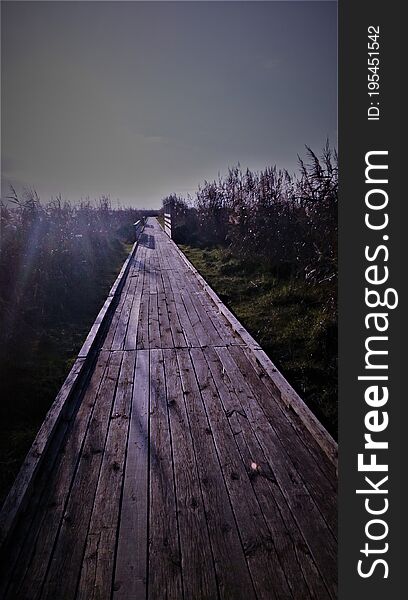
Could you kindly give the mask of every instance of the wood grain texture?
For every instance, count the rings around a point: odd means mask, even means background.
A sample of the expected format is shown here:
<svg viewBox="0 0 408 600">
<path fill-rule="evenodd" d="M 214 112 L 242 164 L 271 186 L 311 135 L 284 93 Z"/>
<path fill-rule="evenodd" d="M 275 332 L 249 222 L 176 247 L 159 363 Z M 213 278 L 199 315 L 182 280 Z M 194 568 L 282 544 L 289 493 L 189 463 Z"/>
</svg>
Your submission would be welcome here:
<svg viewBox="0 0 408 600">
<path fill-rule="evenodd" d="M 217 598 L 217 590 L 213 559 L 205 514 L 192 437 L 185 406 L 179 369 L 175 350 L 163 350 L 166 380 L 166 391 L 172 441 L 176 493 L 178 509 L 178 518 L 181 552 L 181 563 L 185 597 L 200 600 Z"/>
<path fill-rule="evenodd" d="M 69 597 L 75 597 L 78 581 L 78 574 L 81 570 L 85 548 L 87 532 L 95 500 L 96 490 L 106 444 L 107 436 L 115 393 L 120 371 L 122 352 L 113 352 L 111 359 L 100 388 L 79 459 L 78 465 L 66 505 L 61 525 L 53 552 L 41 597 L 49 600 L 57 598 Z"/>
<path fill-rule="evenodd" d="M 198 349 L 191 349 L 191 357 L 206 413 L 214 440 L 222 473 L 240 534 L 249 569 L 253 579 L 257 597 L 265 600 L 275 598 L 292 598 L 275 546 L 273 538 L 270 533 L 250 482 L 248 470 L 241 458 L 230 426 L 202 350 Z"/>
<path fill-rule="evenodd" d="M 81 573 L 77 595 L 78 599 L 89 600 L 103 599 L 110 590 L 112 585 L 120 502 L 127 445 L 129 421 L 132 400 L 135 360 L 135 352 L 126 352 L 123 356 L 113 407 L 109 423 L 109 428 L 104 450 L 98 483 L 93 503 L 90 523 L 87 534 L 85 552 L 83 556 Z"/>
<path fill-rule="evenodd" d="M 144 350 L 137 351 L 130 419 L 129 433 L 127 443 L 127 452 L 118 536 L 115 573 L 113 588 L 113 599 L 118 600 L 146 598 L 147 580 L 148 529 L 148 491 L 149 469 L 149 407 L 150 379 L 149 350 Z"/>
<path fill-rule="evenodd" d="M 150 353 L 150 463 L 149 532 L 148 597 L 152 599 L 166 598 L 170 600 L 178 600 L 183 598 L 183 592 L 181 572 L 181 558 L 179 538 L 172 449 L 172 442 L 168 417 L 163 354 L 160 349 L 152 349 Z"/>
<path fill-rule="evenodd" d="M 192 437 L 194 441 L 197 464 L 215 563 L 221 598 L 246 598 L 251 599 L 256 597 L 239 531 L 234 516 L 224 479 L 221 470 L 216 448 L 203 403 L 190 354 L 188 350 L 182 349 L 177 351 L 185 404 L 188 416 Z"/>
</svg>

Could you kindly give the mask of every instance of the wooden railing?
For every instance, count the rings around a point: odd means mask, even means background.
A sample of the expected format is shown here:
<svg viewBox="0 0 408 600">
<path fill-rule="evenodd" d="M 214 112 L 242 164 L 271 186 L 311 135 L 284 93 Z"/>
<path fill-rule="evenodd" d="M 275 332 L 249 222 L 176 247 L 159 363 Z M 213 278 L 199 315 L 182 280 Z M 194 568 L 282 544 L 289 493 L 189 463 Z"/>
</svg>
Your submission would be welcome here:
<svg viewBox="0 0 408 600">
<path fill-rule="evenodd" d="M 144 226 L 144 218 L 140 219 L 134 223 L 135 231 L 135 240 L 136 242 L 139 241 L 139 238 L 143 230 Z"/>
<path fill-rule="evenodd" d="M 167 235 L 171 238 L 172 236 L 172 223 L 171 214 L 169 213 L 165 213 L 164 216 L 164 230 Z"/>
</svg>

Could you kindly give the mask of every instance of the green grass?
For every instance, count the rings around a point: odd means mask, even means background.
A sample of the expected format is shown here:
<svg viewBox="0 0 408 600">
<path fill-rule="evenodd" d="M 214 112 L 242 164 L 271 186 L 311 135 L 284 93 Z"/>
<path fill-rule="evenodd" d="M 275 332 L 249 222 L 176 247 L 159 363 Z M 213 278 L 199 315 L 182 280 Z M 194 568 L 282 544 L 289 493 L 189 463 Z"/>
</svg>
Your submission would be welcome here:
<svg viewBox="0 0 408 600">
<path fill-rule="evenodd" d="M 224 249 L 201 249 L 189 246 L 179 246 L 221 298 L 258 342 L 291 384 L 324 424 L 335 438 L 337 434 L 337 325 L 336 316 L 328 301 L 335 291 L 332 284 L 311 284 L 300 280 L 279 278 L 258 261 L 243 262 Z"/>
</svg>

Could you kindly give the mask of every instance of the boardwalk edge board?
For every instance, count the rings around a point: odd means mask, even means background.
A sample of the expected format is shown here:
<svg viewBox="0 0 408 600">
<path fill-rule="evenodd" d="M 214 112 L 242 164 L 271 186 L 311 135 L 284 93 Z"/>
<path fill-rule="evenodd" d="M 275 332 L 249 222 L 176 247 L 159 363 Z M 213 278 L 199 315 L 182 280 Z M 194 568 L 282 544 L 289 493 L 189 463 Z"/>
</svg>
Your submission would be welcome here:
<svg viewBox="0 0 408 600">
<path fill-rule="evenodd" d="M 249 349 L 251 350 L 256 361 L 264 370 L 281 392 L 282 401 L 285 403 L 286 407 L 291 409 L 296 413 L 335 467 L 337 468 L 338 447 L 336 442 L 325 428 L 277 368 L 260 346 L 222 301 L 180 249 L 174 244 L 187 266 L 195 275 L 203 288 L 227 320 L 233 329 L 243 340 Z"/>
<path fill-rule="evenodd" d="M 0 548 L 6 543 L 12 532 L 18 517 L 28 501 L 35 477 L 43 461 L 57 428 L 64 416 L 65 411 L 91 370 L 98 344 L 105 334 L 111 318 L 115 309 L 115 302 L 119 297 L 126 279 L 133 258 L 139 243 L 139 238 L 134 244 L 115 281 L 102 308 L 98 314 L 72 367 L 49 410 L 23 463 L 11 489 L 6 498 L 0 513 Z"/>
</svg>

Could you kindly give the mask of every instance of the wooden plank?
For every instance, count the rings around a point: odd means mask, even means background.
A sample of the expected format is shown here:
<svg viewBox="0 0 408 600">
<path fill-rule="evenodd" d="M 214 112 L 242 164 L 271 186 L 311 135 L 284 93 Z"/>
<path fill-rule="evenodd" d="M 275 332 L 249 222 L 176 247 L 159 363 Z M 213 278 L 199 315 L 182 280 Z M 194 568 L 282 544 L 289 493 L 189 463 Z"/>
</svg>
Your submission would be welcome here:
<svg viewBox="0 0 408 600">
<path fill-rule="evenodd" d="M 120 313 L 112 343 L 111 350 L 114 351 L 123 350 L 130 316 L 134 296 L 136 288 L 136 277 L 129 277 L 129 285 L 126 291 Z"/>
<path fill-rule="evenodd" d="M 237 335 L 223 315 L 215 305 L 214 305 L 205 292 L 201 293 L 198 299 L 202 302 L 204 309 L 225 345 L 245 345 L 242 339 Z"/>
<path fill-rule="evenodd" d="M 93 600 L 111 597 L 115 551 L 126 449 L 130 410 L 131 406 L 135 361 L 135 352 L 125 352 L 123 358 L 113 408 L 109 424 L 109 429 L 100 472 L 84 554 L 79 585 L 76 598 L 84 600 Z"/>
<path fill-rule="evenodd" d="M 174 256 L 173 260 L 177 267 L 179 282 L 182 282 L 182 289 L 186 291 L 193 297 L 197 299 L 199 303 L 195 303 L 202 320 L 210 320 L 208 327 L 209 335 L 214 335 L 214 328 L 222 342 L 221 345 L 232 344 L 244 344 L 243 340 L 234 331 L 220 310 L 218 306 L 206 292 L 193 272 L 188 268 L 186 264 L 182 259 L 178 247 L 175 247 Z M 220 345 L 219 339 L 215 338 L 214 345 Z"/>
<path fill-rule="evenodd" d="M 256 597 L 248 567 L 226 488 L 208 421 L 202 401 L 190 356 L 187 349 L 177 349 L 177 354 L 187 415 L 192 436 L 205 509 L 219 587 L 220 598 L 242 598 L 252 600 Z"/>
<path fill-rule="evenodd" d="M 208 366 L 201 349 L 191 349 L 191 357 L 219 458 L 221 468 L 228 491 L 257 595 L 259 599 L 270 600 L 274 598 L 293 598 L 277 553 L 273 537 L 270 533 L 251 484 L 248 473 L 242 460 L 235 442 L 233 434 L 224 411 Z"/>
<path fill-rule="evenodd" d="M 87 532 L 89 524 L 108 431 L 109 419 L 112 409 L 122 358 L 122 352 L 114 352 L 111 356 L 109 365 L 98 395 L 86 435 L 78 466 L 68 499 L 63 518 L 50 563 L 41 598 L 51 600 L 58 598 L 74 598 L 76 591 L 85 547 Z"/>
<path fill-rule="evenodd" d="M 170 262 L 169 264 L 168 256 L 170 241 L 160 231 L 160 244 L 158 244 L 158 252 L 160 260 L 160 267 L 161 271 L 170 269 L 171 267 Z"/>
<path fill-rule="evenodd" d="M 149 350 L 141 350 L 136 352 L 136 361 L 126 462 L 117 549 L 113 596 L 114 600 L 123 600 L 145 598 L 147 586 L 148 515 L 149 427 Z"/>
<path fill-rule="evenodd" d="M 317 566 L 295 521 L 288 505 L 276 481 L 275 477 L 250 421 L 235 391 L 233 382 L 230 378 L 234 375 L 225 370 L 218 356 L 213 349 L 207 348 L 204 352 L 207 363 L 210 369 L 225 411 L 229 419 L 233 434 L 249 476 L 252 485 L 274 541 L 284 570 L 294 598 L 317 598 L 322 599 L 330 597 Z"/>
<path fill-rule="evenodd" d="M 142 293 L 141 300 L 139 318 L 139 325 L 137 333 L 137 350 L 145 349 L 149 349 L 149 334 L 148 325 L 149 311 L 150 295 L 144 288 Z"/>
<path fill-rule="evenodd" d="M 168 273 L 162 271 L 161 274 L 167 309 L 167 314 L 173 342 L 173 347 L 187 347 L 188 342 L 185 336 L 185 332 L 181 323 L 180 317 L 178 313 L 175 298 L 168 277 Z M 194 333 L 191 328 L 191 335 L 194 336 Z M 183 317 L 188 320 L 187 315 Z"/>
<path fill-rule="evenodd" d="M 176 281 L 178 286 L 181 291 L 181 295 L 191 322 L 197 331 L 197 335 L 201 346 L 214 345 L 225 345 L 225 343 L 219 334 L 213 323 L 206 312 L 200 300 L 199 295 L 203 293 L 201 286 L 196 282 L 192 284 L 187 280 L 184 270 L 174 269 L 172 274 Z M 177 256 L 177 262 L 180 263 Z"/>
<path fill-rule="evenodd" d="M 139 325 L 140 308 L 141 304 L 141 299 L 143 288 L 146 248 L 141 246 L 136 255 L 136 257 L 138 264 L 137 283 L 133 298 L 132 306 L 125 338 L 124 349 L 127 350 L 136 350 L 137 344 L 137 333 Z"/>
<path fill-rule="evenodd" d="M 212 600 L 218 597 L 214 565 L 205 516 L 201 491 L 192 438 L 185 406 L 176 352 L 172 350 L 163 350 L 166 379 L 167 399 L 171 430 L 179 527 L 184 594 L 186 598 L 193 598 L 197 600 Z"/>
<path fill-rule="evenodd" d="M 164 289 L 158 293 L 158 311 L 160 334 L 161 348 L 172 348 L 176 346 L 173 339 L 173 330 L 171 326 L 169 312 L 169 303 L 167 300 Z M 176 344 L 180 348 L 180 338 L 185 347 L 185 340 L 181 330 L 181 327 L 177 331 L 178 334 Z"/>
<path fill-rule="evenodd" d="M 149 302 L 148 325 L 148 343 L 150 349 L 157 348 L 161 348 L 161 341 L 159 324 L 158 305 L 158 296 L 156 286 L 154 281 L 151 287 Z M 153 286 L 155 291 L 151 291 Z"/>
<path fill-rule="evenodd" d="M 245 373 L 245 381 L 262 408 L 269 422 L 276 432 L 284 449 L 301 477 L 332 532 L 336 537 L 337 529 L 337 501 L 333 483 L 329 481 L 326 475 L 322 473 L 318 465 L 301 440 L 298 436 L 296 431 L 263 385 L 240 347 L 231 347 L 230 353 L 236 365 L 229 361 L 229 368 Z M 224 358 L 228 361 L 228 354 L 223 353 Z"/>
<path fill-rule="evenodd" d="M 202 292 L 197 286 L 189 286 L 183 295 L 183 299 L 189 298 L 204 330 L 208 341 L 206 345 L 211 345 L 216 346 L 221 345 L 225 345 L 225 340 L 223 340 L 204 309 L 199 297 Z"/>
<path fill-rule="evenodd" d="M 166 286 L 167 294 L 171 288 L 174 302 L 174 306 L 170 304 L 172 310 L 171 314 L 169 306 L 169 313 L 170 321 L 173 325 L 173 332 L 175 326 L 177 330 L 179 324 L 185 339 L 185 345 L 181 345 L 178 347 L 183 347 L 187 346 L 192 347 L 196 347 L 200 345 L 197 336 L 182 299 L 180 291 L 178 288 L 177 283 L 173 277 L 171 271 L 167 271 L 163 273 L 163 278 L 165 282 L 168 281 L 170 288 Z"/>
<path fill-rule="evenodd" d="M 188 292 L 181 290 L 179 296 L 184 305 L 187 316 L 196 337 L 198 341 L 198 346 L 204 347 L 211 344 L 211 340 L 200 318 L 195 309 L 195 306 Z M 176 272 L 173 270 L 172 274 Z"/>
<path fill-rule="evenodd" d="M 222 338 L 212 319 L 204 306 L 205 298 L 204 300 L 205 292 L 202 287 L 198 282 L 195 277 L 189 278 L 190 273 L 181 260 L 178 255 L 174 255 L 174 261 L 178 267 L 171 272 L 176 280 L 181 291 L 183 299 L 188 299 L 189 308 L 186 307 L 189 315 L 195 312 L 202 325 L 207 338 L 207 343 L 202 345 L 225 346 L 226 342 L 233 339 L 227 335 L 226 339 Z"/>
<path fill-rule="evenodd" d="M 63 448 L 58 468 L 54 471 L 43 496 L 34 522 L 27 534 L 23 549 L 13 574 L 6 598 L 31 597 L 33 600 L 39 596 L 53 548 L 64 512 L 66 500 L 77 465 L 80 451 L 93 410 L 104 373 L 107 367 L 109 356 L 108 352 L 101 352 L 91 379 Z"/>
<path fill-rule="evenodd" d="M 197 297 L 201 303 L 205 312 L 225 344 L 230 344 L 245 345 L 245 343 L 239 335 L 234 330 L 220 309 L 218 305 L 202 286 L 194 273 L 189 269 L 179 255 L 178 260 L 180 264 L 179 270 L 182 272 L 185 279 L 198 290 Z"/>
<path fill-rule="evenodd" d="M 225 369 L 228 373 L 247 416 L 250 421 L 276 480 L 299 528 L 313 556 L 328 589 L 332 597 L 336 598 L 337 566 L 337 547 L 335 539 L 320 511 L 310 494 L 302 478 L 291 462 L 284 447 L 274 429 L 266 418 L 264 414 L 247 385 L 246 379 L 234 363 L 230 354 L 232 347 L 227 349 L 221 348 L 215 349 Z"/>
<path fill-rule="evenodd" d="M 255 354 L 250 348 L 244 347 L 243 351 L 250 362 L 259 379 L 267 389 L 272 398 L 276 400 L 279 406 L 296 431 L 297 434 L 314 458 L 317 466 L 328 478 L 332 484 L 334 493 L 336 493 L 337 471 L 337 467 L 328 456 L 326 452 L 322 452 L 321 446 L 303 420 L 297 411 L 294 410 L 292 404 L 285 402 L 281 389 L 277 385 L 269 376 L 257 359 Z"/>
<path fill-rule="evenodd" d="M 224 317 L 219 312 L 218 308 L 198 283 L 194 275 L 187 266 L 180 256 L 176 246 L 167 240 L 159 230 L 155 230 L 157 240 L 156 244 L 160 255 L 160 265 L 163 265 L 163 253 L 165 252 L 167 261 L 171 260 L 171 266 L 172 270 L 178 273 L 171 273 L 177 280 L 177 288 L 186 292 L 193 298 L 197 295 L 203 310 L 199 306 L 200 316 L 201 320 L 211 321 L 205 325 L 208 329 L 209 336 L 220 336 L 214 340 L 213 344 L 238 343 L 243 343 L 228 324 Z M 195 300 L 193 305 L 197 306 Z"/>
<path fill-rule="evenodd" d="M 137 332 L 137 349 L 149 349 L 149 331 L 148 326 L 149 312 L 150 282 L 149 284 L 150 258 L 151 253 L 146 248 L 144 274 L 140 308 L 139 317 L 139 324 Z"/>
<path fill-rule="evenodd" d="M 167 299 L 162 276 L 159 270 L 157 280 L 158 308 L 158 315 L 160 334 L 160 342 L 162 348 L 173 348 L 174 346 L 172 331 L 169 314 L 169 304 Z M 181 332 L 180 337 L 184 338 Z"/>
<path fill-rule="evenodd" d="M 154 348 L 150 353 L 150 496 L 149 529 L 149 567 L 148 598 L 156 599 L 163 598 L 170 600 L 181 600 L 183 596 L 179 539 L 172 453 L 172 444 L 167 411 L 166 388 L 164 373 L 162 351 Z"/>
<path fill-rule="evenodd" d="M 185 279 L 185 275 L 186 269 L 184 264 L 172 250 L 173 244 L 166 246 L 167 257 L 171 266 L 170 272 L 166 273 L 167 277 L 171 279 L 171 283 L 173 288 L 178 311 L 180 318 L 183 322 L 183 328 L 186 334 L 191 340 L 188 346 L 208 345 L 212 343 L 217 344 L 223 343 L 219 334 L 205 311 L 196 295 L 202 293 L 201 286 L 190 286 Z M 162 246 L 162 238 L 158 235 L 158 247 Z M 181 308 L 180 300 L 185 304 Z"/>
<path fill-rule="evenodd" d="M 179 278 L 178 283 L 180 289 L 186 288 L 186 285 L 182 285 L 184 286 L 182 287 L 180 280 Z M 242 416 L 241 418 L 239 414 L 240 413 L 236 414 L 237 418 L 239 417 L 242 421 Z M 173 260 L 173 266 L 175 263 L 174 258 Z M 309 580 L 311 581 L 311 576 L 309 576 Z M 313 574 L 313 568 L 311 573 Z M 327 590 L 325 592 L 327 595 Z M 200 296 L 197 298 L 200 299 Z M 293 523 L 293 519 L 292 517 L 292 521 Z M 332 494 L 331 494 L 332 496 L 334 495 Z M 205 304 L 204 305 L 205 307 Z"/>
<path fill-rule="evenodd" d="M 316 598 L 320 600 L 332 598 L 334 600 L 337 596 L 331 595 L 319 570 L 319 566 L 312 554 L 303 536 L 277 483 L 266 457 L 255 436 L 249 431 L 248 420 L 236 411 L 230 418 L 232 430 L 242 458 L 246 465 L 252 465 L 248 473 L 259 504 L 270 532 L 292 594 L 293 598 Z"/>
<path fill-rule="evenodd" d="M 111 350 L 115 336 L 116 330 L 118 326 L 120 320 L 121 314 L 131 283 L 131 278 L 128 277 L 124 283 L 120 296 L 119 296 L 115 310 L 105 338 L 102 344 L 102 349 L 107 350 Z"/>
</svg>

